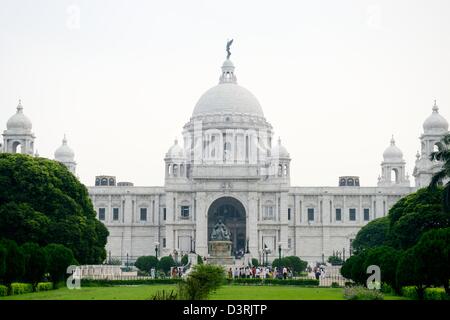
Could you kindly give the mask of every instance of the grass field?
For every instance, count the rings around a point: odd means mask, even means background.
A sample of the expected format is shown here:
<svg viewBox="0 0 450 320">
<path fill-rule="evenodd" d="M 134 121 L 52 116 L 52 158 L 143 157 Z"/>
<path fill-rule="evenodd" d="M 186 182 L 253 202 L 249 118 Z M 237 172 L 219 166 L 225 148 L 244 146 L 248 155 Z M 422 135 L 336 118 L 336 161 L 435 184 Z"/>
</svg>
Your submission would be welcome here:
<svg viewBox="0 0 450 320">
<path fill-rule="evenodd" d="M 176 285 L 139 285 L 137 286 L 94 287 L 84 287 L 78 290 L 70 290 L 64 287 L 56 290 L 3 297 L 0 300 L 144 300 L 149 299 L 157 290 L 169 290 L 176 289 Z M 210 299 L 215 300 L 315 300 L 343 300 L 343 288 L 313 288 L 290 286 L 245 286 L 235 285 L 233 286 L 224 286 L 211 295 Z M 404 299 L 406 298 L 395 296 L 385 296 L 385 300 L 391 300 Z"/>
</svg>

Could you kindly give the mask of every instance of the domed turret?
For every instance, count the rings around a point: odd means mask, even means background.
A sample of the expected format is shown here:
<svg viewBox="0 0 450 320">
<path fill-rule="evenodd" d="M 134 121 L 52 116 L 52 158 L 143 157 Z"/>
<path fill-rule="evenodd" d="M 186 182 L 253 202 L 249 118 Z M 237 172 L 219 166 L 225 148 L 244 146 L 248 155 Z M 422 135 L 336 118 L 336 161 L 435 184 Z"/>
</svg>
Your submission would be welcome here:
<svg viewBox="0 0 450 320">
<path fill-rule="evenodd" d="M 3 133 L 3 152 L 10 153 L 20 153 L 24 154 L 33 155 L 34 153 L 34 141 L 35 137 L 31 130 L 32 128 L 32 124 L 28 117 L 24 115 L 23 111 L 23 107 L 20 99 L 19 101 L 16 112 L 7 122 L 7 129 Z"/>
<path fill-rule="evenodd" d="M 385 162 L 390 162 L 403 161 L 403 154 L 401 150 L 395 145 L 395 141 L 393 135 L 391 139 L 390 145 L 383 153 L 383 157 Z"/>
<path fill-rule="evenodd" d="M 55 160 L 62 163 L 73 173 L 75 173 L 76 168 L 76 164 L 74 159 L 75 155 L 72 149 L 68 146 L 66 137 L 64 134 L 64 137 L 62 141 L 62 145 L 56 150 L 54 154 Z"/>
<path fill-rule="evenodd" d="M 55 160 L 59 161 L 60 162 L 72 162 L 74 161 L 74 157 L 75 155 L 72 149 L 68 146 L 66 137 L 64 134 L 64 137 L 62 141 L 62 145 L 56 150 L 54 154 Z"/>
<path fill-rule="evenodd" d="M 21 100 L 19 100 L 19 103 L 17 107 L 17 111 L 7 122 L 7 130 L 9 131 L 20 132 L 20 133 L 25 132 L 30 132 L 32 128 L 32 124 L 28 117 L 23 113 L 23 107 L 21 104 Z"/>
<path fill-rule="evenodd" d="M 279 137 L 278 142 L 272 149 L 271 152 L 272 157 L 285 158 L 290 158 L 290 156 L 286 148 L 282 145 L 281 140 Z"/>
<path fill-rule="evenodd" d="M 446 133 L 448 130 L 448 126 L 449 126 L 447 121 L 444 117 L 439 114 L 439 109 L 437 105 L 435 99 L 434 104 L 434 105 L 432 109 L 433 111 L 431 115 L 427 118 L 423 124 L 424 133 L 435 133 L 437 134 L 442 133 Z"/>
<path fill-rule="evenodd" d="M 176 138 L 174 142 L 174 143 L 169 149 L 166 155 L 166 158 L 179 159 L 185 158 L 185 153 L 183 148 L 178 144 L 178 140 Z"/>
<path fill-rule="evenodd" d="M 395 145 L 395 141 L 393 136 L 392 136 L 389 147 L 384 151 L 383 156 L 383 161 L 381 164 L 382 173 L 378 180 L 378 186 L 382 186 L 386 187 L 393 186 L 409 186 L 410 184 L 408 176 L 406 174 L 406 169 L 402 151 Z"/>
</svg>

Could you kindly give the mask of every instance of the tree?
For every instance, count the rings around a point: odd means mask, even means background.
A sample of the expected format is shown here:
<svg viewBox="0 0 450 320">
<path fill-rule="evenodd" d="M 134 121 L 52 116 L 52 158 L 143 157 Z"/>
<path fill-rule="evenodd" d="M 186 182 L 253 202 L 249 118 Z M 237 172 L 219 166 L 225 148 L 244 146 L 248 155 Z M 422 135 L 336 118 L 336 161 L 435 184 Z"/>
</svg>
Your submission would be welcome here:
<svg viewBox="0 0 450 320">
<path fill-rule="evenodd" d="M 295 256 L 288 256 L 282 259 L 288 268 L 297 273 L 302 272 L 306 269 L 307 265 L 307 262 L 300 259 L 299 257 Z"/>
<path fill-rule="evenodd" d="M 419 260 L 423 262 L 424 271 L 429 277 L 429 284 L 436 286 L 444 286 L 446 293 L 450 295 L 449 285 L 450 273 L 450 228 L 444 228 L 442 229 L 434 229 L 427 232 L 422 235 L 419 241 L 415 246 L 416 261 Z"/>
<path fill-rule="evenodd" d="M 443 212 L 417 212 L 404 215 L 391 227 L 390 238 L 391 244 L 397 248 L 405 250 L 415 245 L 419 239 L 426 231 L 434 229 L 443 228 L 450 226 L 450 215 Z"/>
<path fill-rule="evenodd" d="M 436 189 L 439 184 L 446 178 L 450 178 L 450 135 L 449 133 L 442 138 L 441 142 L 437 143 L 438 151 L 431 153 L 430 158 L 431 161 L 442 161 L 443 163 L 442 169 L 434 174 L 429 185 L 430 190 Z M 450 212 L 450 179 L 449 179 L 445 185 L 443 191 L 443 204 L 445 211 Z"/>
<path fill-rule="evenodd" d="M 337 255 L 333 255 L 328 257 L 327 262 L 328 262 L 334 266 L 338 265 L 342 265 L 343 264 L 343 260 L 338 256 Z"/>
<path fill-rule="evenodd" d="M 385 244 L 392 246 L 396 248 L 405 250 L 415 245 L 422 234 L 430 229 L 443 228 L 450 226 L 450 214 L 444 212 L 442 202 L 442 188 L 438 187 L 436 188 L 423 188 L 400 199 L 390 210 L 388 216 L 390 222 L 388 234 Z"/>
<path fill-rule="evenodd" d="M 359 230 L 352 244 L 355 253 L 365 249 L 383 245 L 386 241 L 389 229 L 390 222 L 389 217 L 385 217 L 379 218 L 372 221 Z"/>
<path fill-rule="evenodd" d="M 197 258 L 197 264 L 201 264 L 199 265 L 203 264 L 203 260 L 202 256 L 198 255 Z"/>
<path fill-rule="evenodd" d="M 167 274 L 170 271 L 171 267 L 175 267 L 176 265 L 175 261 L 173 259 L 171 255 L 167 256 L 161 257 L 157 265 L 157 269 L 162 271 Z"/>
<path fill-rule="evenodd" d="M 179 295 L 181 299 L 186 300 L 202 300 L 207 299 L 208 295 L 213 291 L 217 289 L 224 284 L 225 278 L 225 273 L 223 267 L 214 265 L 196 265 L 185 280 L 179 284 Z"/>
<path fill-rule="evenodd" d="M 399 260 L 397 267 L 396 274 L 397 287 L 408 286 L 415 286 L 418 298 L 423 301 L 425 289 L 430 286 L 429 275 L 426 273 L 425 262 L 420 259 L 417 259 L 418 255 L 416 251 L 416 247 L 412 247 L 405 251 L 403 253 Z"/>
<path fill-rule="evenodd" d="M 48 244 L 44 249 L 46 253 L 48 261 L 48 271 L 50 275 L 55 288 L 59 282 L 64 280 L 67 273 L 67 266 L 74 265 L 78 264 L 73 255 L 72 251 L 68 248 L 60 244 Z"/>
<path fill-rule="evenodd" d="M 364 270 L 364 265 L 366 257 L 366 251 L 363 251 L 353 256 L 352 257 L 350 275 L 350 279 L 359 284 L 364 285 L 366 284 L 366 279 L 367 281 L 368 275 L 365 268 Z"/>
<path fill-rule="evenodd" d="M 158 259 L 154 256 L 140 256 L 136 261 L 134 265 L 140 270 L 142 271 L 149 272 L 152 268 L 156 268 L 158 264 Z"/>
<path fill-rule="evenodd" d="M 9 284 L 14 281 L 20 281 L 25 271 L 25 263 L 24 256 L 20 248 L 15 241 L 9 240 L 1 240 L 0 244 L 5 250 L 6 254 L 5 259 L 5 271 L 3 275 L 3 279 L 4 283 Z"/>
<path fill-rule="evenodd" d="M 94 264 L 103 262 L 106 257 L 105 247 L 108 234 L 106 227 L 98 220 L 86 187 L 61 163 L 43 158 L 36 158 L 28 155 L 20 154 L 0 153 L 0 237 L 14 240 L 20 245 L 29 241 L 34 242 L 41 246 L 45 246 L 51 243 L 59 243 L 71 249 L 77 259 L 84 264 Z"/>
<path fill-rule="evenodd" d="M 367 267 L 371 265 L 375 265 L 380 268 L 381 276 L 381 282 L 387 283 L 398 292 L 399 289 L 396 285 L 396 273 L 398 261 L 398 257 L 401 255 L 401 251 L 400 251 L 388 246 L 380 246 L 369 249 L 366 253 L 366 257 L 363 265 L 363 269 L 367 271 Z"/>
<path fill-rule="evenodd" d="M 254 258 L 251 259 L 252 266 L 257 267 L 259 266 L 259 262 L 258 259 Z"/>
<path fill-rule="evenodd" d="M 340 270 L 341 275 L 345 278 L 348 279 L 352 279 L 352 277 L 351 272 L 354 264 L 357 259 L 357 255 L 354 255 L 350 257 L 345 261 Z"/>
<path fill-rule="evenodd" d="M 28 242 L 21 246 L 22 251 L 24 255 L 25 266 L 25 270 L 24 279 L 29 282 L 35 287 L 39 281 L 41 281 L 45 274 L 47 270 L 47 258 L 45 250 L 35 243 Z"/>
</svg>

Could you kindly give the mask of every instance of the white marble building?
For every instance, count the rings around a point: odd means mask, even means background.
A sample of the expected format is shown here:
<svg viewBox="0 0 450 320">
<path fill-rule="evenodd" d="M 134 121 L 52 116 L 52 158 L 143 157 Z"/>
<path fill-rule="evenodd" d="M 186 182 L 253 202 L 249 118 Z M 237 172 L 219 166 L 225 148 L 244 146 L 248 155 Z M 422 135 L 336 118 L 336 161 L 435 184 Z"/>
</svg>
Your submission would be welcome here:
<svg viewBox="0 0 450 320">
<path fill-rule="evenodd" d="M 290 155 L 279 139 L 274 141 L 272 127 L 264 116 L 263 110 L 255 96 L 246 89 L 238 85 L 233 64 L 228 58 L 223 64 L 219 84 L 208 90 L 200 97 L 189 120 L 183 127 L 183 143 L 175 141 L 165 156 L 165 181 L 163 186 L 147 187 L 134 187 L 132 183 L 116 182 L 114 176 L 99 176 L 89 191 L 99 219 L 108 227 L 110 234 L 107 247 L 110 256 L 133 260 L 142 255 L 154 255 L 157 248 L 159 256 L 171 254 L 176 250 L 179 255 L 192 250 L 203 256 L 208 256 L 208 241 L 212 226 L 220 217 L 231 231 L 234 251 L 247 251 L 261 262 L 264 248 L 269 249 L 268 257 L 269 261 L 277 257 L 281 248 L 282 255 L 296 255 L 310 262 L 322 261 L 337 250 L 347 258 L 351 253 L 351 242 L 360 228 L 372 220 L 386 215 L 390 207 L 401 197 L 428 183 L 433 173 L 441 164 L 429 161 L 428 157 L 437 141 L 448 132 L 448 123 L 438 112 L 437 104 L 433 106 L 432 113 L 423 124 L 424 133 L 420 138 L 422 147 L 414 168 L 415 187 L 410 187 L 403 157 L 393 138 L 384 153 L 378 185 L 373 187 L 359 187 L 359 177 L 341 177 L 337 187 L 298 187 L 290 185 Z M 9 119 L 4 134 L 3 152 L 19 152 L 34 155 L 34 138 L 31 122 L 23 113 L 23 108 L 20 102 L 16 114 Z M 62 162 L 75 174 L 76 165 L 73 152 L 64 137 L 63 144 L 55 151 L 55 160 Z"/>
</svg>

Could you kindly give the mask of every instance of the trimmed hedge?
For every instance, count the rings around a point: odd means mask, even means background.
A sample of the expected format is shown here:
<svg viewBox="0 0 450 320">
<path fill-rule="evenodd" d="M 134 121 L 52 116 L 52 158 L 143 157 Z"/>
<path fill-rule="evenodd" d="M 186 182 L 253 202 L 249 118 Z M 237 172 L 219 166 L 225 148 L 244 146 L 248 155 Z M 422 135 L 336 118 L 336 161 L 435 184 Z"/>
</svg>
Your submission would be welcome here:
<svg viewBox="0 0 450 320">
<path fill-rule="evenodd" d="M 8 288 L 5 286 L 4 285 L 0 285 L 0 296 L 7 296 L 8 294 Z"/>
<path fill-rule="evenodd" d="M 426 288 L 424 294 L 424 300 L 450 300 L 450 297 L 448 296 L 443 288 Z M 405 286 L 404 288 L 403 286 L 401 291 L 403 296 L 413 299 L 417 300 L 418 298 L 416 290 L 417 289 L 413 286 Z"/>
<path fill-rule="evenodd" d="M 20 294 L 29 293 L 33 292 L 33 288 L 31 284 L 27 283 L 20 283 L 16 282 L 11 284 L 11 295 L 15 295 Z"/>
<path fill-rule="evenodd" d="M 319 280 L 313 279 L 278 279 L 268 278 L 264 279 L 256 278 L 240 278 L 230 279 L 229 277 L 228 282 L 230 284 L 235 284 L 258 285 L 283 285 L 306 286 L 319 286 Z"/>
<path fill-rule="evenodd" d="M 183 280 L 180 278 L 167 278 L 165 279 L 141 279 L 119 280 L 99 280 L 85 279 L 81 279 L 81 287 L 106 287 L 124 285 L 145 285 L 168 284 L 176 284 Z"/>
<path fill-rule="evenodd" d="M 47 291 L 52 290 L 53 288 L 53 283 L 51 282 L 41 282 L 37 284 L 36 288 L 36 292 Z"/>
</svg>

